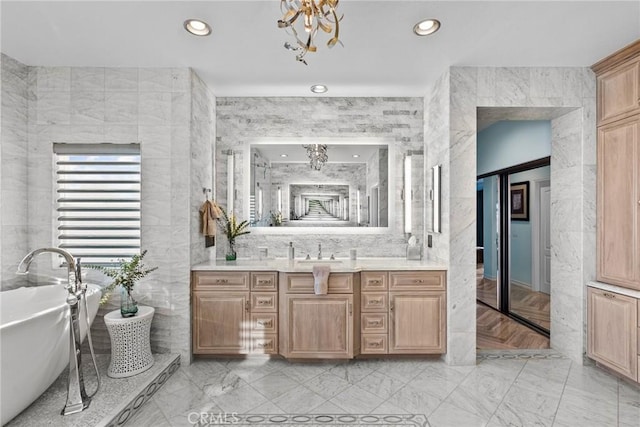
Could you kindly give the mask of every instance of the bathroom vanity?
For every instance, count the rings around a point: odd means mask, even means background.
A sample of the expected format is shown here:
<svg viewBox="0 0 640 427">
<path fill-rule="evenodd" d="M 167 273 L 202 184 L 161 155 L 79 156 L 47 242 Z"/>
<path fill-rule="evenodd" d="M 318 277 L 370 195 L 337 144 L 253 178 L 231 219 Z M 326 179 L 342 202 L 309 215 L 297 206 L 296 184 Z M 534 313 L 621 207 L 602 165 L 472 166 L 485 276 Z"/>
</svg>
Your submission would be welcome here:
<svg viewBox="0 0 640 427">
<path fill-rule="evenodd" d="M 290 359 L 349 359 L 361 355 L 402 354 L 442 354 L 446 352 L 446 270 L 443 266 L 421 261 L 387 258 L 355 260 L 342 260 L 331 263 L 327 295 L 314 294 L 313 262 L 290 261 L 286 260 L 219 262 L 204 263 L 192 267 L 192 350 L 195 355 L 279 354 Z"/>
</svg>

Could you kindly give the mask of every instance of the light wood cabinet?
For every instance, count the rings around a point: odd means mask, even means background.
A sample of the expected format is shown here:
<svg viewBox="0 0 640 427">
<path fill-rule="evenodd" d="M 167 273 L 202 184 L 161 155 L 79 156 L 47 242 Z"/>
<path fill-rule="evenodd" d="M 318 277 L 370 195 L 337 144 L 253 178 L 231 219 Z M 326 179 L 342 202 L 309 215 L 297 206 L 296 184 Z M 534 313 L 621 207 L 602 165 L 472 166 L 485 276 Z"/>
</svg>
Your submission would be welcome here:
<svg viewBox="0 0 640 427">
<path fill-rule="evenodd" d="M 194 354 L 239 354 L 256 353 L 275 354 L 279 351 L 277 347 L 278 317 L 277 274 L 273 272 L 260 272 L 256 273 L 242 272 L 199 271 L 192 274 L 192 299 L 193 307 L 192 350 Z"/>
<path fill-rule="evenodd" d="M 605 124 L 615 121 L 632 114 L 636 114 L 640 112 L 640 57 L 636 59 L 626 62 L 602 74 L 597 77 L 597 88 L 599 96 L 598 101 L 598 120 L 599 124 Z"/>
<path fill-rule="evenodd" d="M 598 280 L 604 282 L 632 288 L 640 289 L 640 115 L 638 115 L 603 126 L 598 129 L 597 226 L 598 248 Z"/>
<path fill-rule="evenodd" d="M 591 67 L 597 75 L 598 136 L 597 142 L 597 280 L 603 282 L 640 290 L 640 205 L 640 40 L 612 54 Z"/>
<path fill-rule="evenodd" d="M 362 297 L 362 313 L 361 336 L 363 354 L 438 354 L 446 352 L 446 271 L 393 271 L 389 272 L 361 272 L 363 286 Z"/>
<path fill-rule="evenodd" d="M 230 292 L 200 291 L 194 294 L 193 303 L 194 317 L 193 332 L 193 353 L 198 354 L 238 354 L 247 353 L 249 348 L 249 341 L 247 340 L 246 325 L 249 319 L 249 292 Z"/>
<path fill-rule="evenodd" d="M 634 298 L 612 292 L 588 287 L 588 356 L 602 365 L 638 382 L 638 359 L 640 352 L 638 345 L 638 300 Z"/>
<path fill-rule="evenodd" d="M 360 350 L 359 275 L 348 273 L 331 273 L 329 277 L 329 293 L 325 295 L 316 295 L 313 291 L 313 277 L 311 273 L 281 273 L 279 278 L 280 302 L 279 312 L 280 316 L 279 346 L 281 354 L 288 358 L 339 358 L 344 359 L 353 358 Z M 345 293 L 348 289 L 352 293 Z"/>
<path fill-rule="evenodd" d="M 389 354 L 405 354 L 409 353 L 432 354 L 444 353 L 446 348 L 445 331 L 445 296 L 443 292 L 425 292 L 419 293 L 404 291 L 390 292 L 390 315 Z"/>
</svg>

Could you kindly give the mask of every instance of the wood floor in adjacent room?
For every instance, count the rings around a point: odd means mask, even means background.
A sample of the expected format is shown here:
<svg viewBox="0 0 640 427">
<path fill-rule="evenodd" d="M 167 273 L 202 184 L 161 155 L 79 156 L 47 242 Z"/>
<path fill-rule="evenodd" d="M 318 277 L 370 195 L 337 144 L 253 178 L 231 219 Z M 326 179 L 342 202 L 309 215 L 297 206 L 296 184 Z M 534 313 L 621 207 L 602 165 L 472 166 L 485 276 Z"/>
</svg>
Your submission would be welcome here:
<svg viewBox="0 0 640 427">
<path fill-rule="evenodd" d="M 477 349 L 485 350 L 490 349 L 546 349 L 550 348 L 549 338 L 548 338 L 496 311 L 482 304 L 477 303 L 477 340 L 476 345 Z"/>
</svg>

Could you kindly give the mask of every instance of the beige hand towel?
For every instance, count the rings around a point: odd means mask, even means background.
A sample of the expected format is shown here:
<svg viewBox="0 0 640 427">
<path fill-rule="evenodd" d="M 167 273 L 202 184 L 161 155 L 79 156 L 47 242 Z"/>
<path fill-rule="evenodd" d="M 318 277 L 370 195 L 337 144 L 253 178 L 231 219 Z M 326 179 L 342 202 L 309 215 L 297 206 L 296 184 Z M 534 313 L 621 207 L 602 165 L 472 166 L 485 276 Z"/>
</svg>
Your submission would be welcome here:
<svg viewBox="0 0 640 427">
<path fill-rule="evenodd" d="M 207 237 L 212 237 L 216 235 L 216 220 L 222 216 L 222 212 L 215 202 L 207 199 L 200 209 L 202 229 L 202 234 Z"/>
<path fill-rule="evenodd" d="M 328 280 L 330 272 L 330 265 L 318 265 L 313 267 L 314 285 L 314 291 L 316 295 L 326 295 L 328 292 Z"/>
</svg>

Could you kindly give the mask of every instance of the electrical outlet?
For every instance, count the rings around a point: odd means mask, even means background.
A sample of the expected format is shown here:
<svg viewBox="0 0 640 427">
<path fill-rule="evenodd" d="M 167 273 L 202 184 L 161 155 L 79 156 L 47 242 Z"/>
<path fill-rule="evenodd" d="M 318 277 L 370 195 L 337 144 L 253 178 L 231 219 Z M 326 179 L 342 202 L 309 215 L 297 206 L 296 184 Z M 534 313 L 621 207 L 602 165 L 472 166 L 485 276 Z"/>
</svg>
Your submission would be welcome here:
<svg viewBox="0 0 640 427">
<path fill-rule="evenodd" d="M 432 236 L 433 235 L 427 235 L 427 246 L 428 248 L 432 248 L 433 247 Z"/>
</svg>

